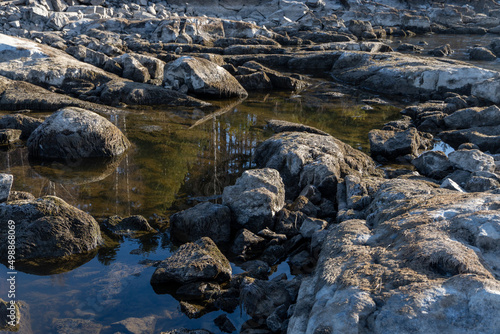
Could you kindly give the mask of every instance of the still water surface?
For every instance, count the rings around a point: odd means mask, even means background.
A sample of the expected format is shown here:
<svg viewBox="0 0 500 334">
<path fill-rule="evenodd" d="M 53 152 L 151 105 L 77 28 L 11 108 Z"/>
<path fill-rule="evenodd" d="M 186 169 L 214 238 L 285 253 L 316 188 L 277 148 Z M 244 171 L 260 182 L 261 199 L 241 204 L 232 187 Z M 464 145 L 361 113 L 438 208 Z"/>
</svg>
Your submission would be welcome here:
<svg viewBox="0 0 500 334">
<path fill-rule="evenodd" d="M 113 215 L 127 216 L 141 214 L 150 219 L 163 217 L 220 194 L 225 186 L 232 184 L 243 171 L 253 167 L 251 157 L 256 145 L 273 134 L 265 128 L 266 120 L 277 119 L 303 123 L 323 130 L 359 149 L 368 152 L 368 131 L 398 117 L 400 108 L 390 104 L 373 104 L 373 96 L 355 92 L 323 80 L 316 80 L 310 88 L 298 94 L 285 93 L 255 94 L 243 101 L 213 102 L 219 104 L 215 117 L 208 117 L 209 111 L 175 108 L 143 108 L 106 116 L 123 131 L 134 146 L 118 161 L 78 166 L 56 163 L 49 164 L 29 160 L 25 147 L 11 148 L 0 152 L 0 172 L 15 174 L 14 190 L 31 192 L 36 196 L 55 195 L 98 218 Z M 179 311 L 178 303 L 171 295 L 159 295 L 154 292 L 149 282 L 155 268 L 148 265 L 151 261 L 164 259 L 174 250 L 168 236 L 161 233 L 141 239 L 126 238 L 122 241 L 101 249 L 96 256 L 81 260 L 74 269 L 52 275 L 39 275 L 20 273 L 17 278 L 17 297 L 28 305 L 32 328 L 35 333 L 55 333 L 78 323 L 83 319 L 99 325 L 109 325 L 130 317 L 141 318 L 158 332 L 179 327 L 208 329 L 216 333 L 220 332 L 212 321 L 223 312 L 213 312 L 195 320 L 189 319 Z M 238 309 L 229 316 L 237 328 L 248 318 Z M 3 279 L 0 283 L 0 298 L 6 298 L 7 286 Z M 284 262 L 274 269 L 276 275 L 289 269 Z M 233 265 L 235 274 L 243 271 Z M 33 116 L 47 116 L 42 112 Z"/>
</svg>

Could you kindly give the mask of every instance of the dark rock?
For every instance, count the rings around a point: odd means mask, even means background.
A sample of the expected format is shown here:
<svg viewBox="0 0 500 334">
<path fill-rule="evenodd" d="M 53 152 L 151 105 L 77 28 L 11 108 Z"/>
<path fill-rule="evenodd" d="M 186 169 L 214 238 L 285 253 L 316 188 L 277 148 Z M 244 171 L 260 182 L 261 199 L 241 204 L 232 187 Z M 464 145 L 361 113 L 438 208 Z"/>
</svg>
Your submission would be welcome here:
<svg viewBox="0 0 500 334">
<path fill-rule="evenodd" d="M 328 224 L 325 220 L 315 218 L 307 217 L 309 218 L 305 219 L 300 229 L 300 234 L 305 238 L 310 238 L 314 235 L 313 234 L 324 229 L 325 229 Z"/>
<path fill-rule="evenodd" d="M 142 233 L 151 233 L 157 231 L 151 227 L 146 218 L 140 215 L 128 216 L 130 217 L 123 218 L 116 216 L 110 217 L 107 221 L 106 226 L 114 233 L 118 235 L 136 235 Z"/>
<path fill-rule="evenodd" d="M 285 234 L 289 238 L 294 236 L 300 233 L 299 231 L 303 221 L 307 218 L 305 214 L 299 211 L 291 211 L 285 208 L 276 214 L 277 220 L 275 226 L 275 232 L 281 234 Z"/>
<path fill-rule="evenodd" d="M 193 330 L 187 329 L 181 328 L 183 329 L 178 329 L 170 330 L 165 332 L 161 332 L 161 334 L 213 334 L 210 331 L 202 329 Z"/>
<path fill-rule="evenodd" d="M 123 68 L 123 77 L 132 80 L 136 82 L 144 83 L 150 81 L 151 77 L 147 68 L 143 66 L 139 60 L 128 54 L 125 54 L 121 56 L 113 59 Z"/>
<path fill-rule="evenodd" d="M 20 138 L 26 140 L 30 135 L 38 126 L 42 124 L 42 121 L 36 118 L 35 118 L 20 114 L 13 114 L 11 115 L 6 115 L 0 118 L 0 129 L 17 129 L 22 131 Z"/>
<path fill-rule="evenodd" d="M 271 266 L 273 266 L 277 264 L 283 260 L 286 256 L 287 255 L 285 246 L 284 245 L 274 244 L 270 244 L 262 253 L 260 257 L 261 260 L 266 262 L 267 263 Z"/>
<path fill-rule="evenodd" d="M 458 110 L 445 118 L 444 121 L 446 125 L 449 129 L 464 129 L 476 127 L 480 127 L 500 125 L 500 108 L 494 105 L 486 108 L 469 108 Z"/>
<path fill-rule="evenodd" d="M 215 319 L 214 318 L 214 322 L 221 331 L 227 333 L 231 333 L 235 331 L 236 331 L 236 327 L 233 324 L 228 318 L 226 314 L 222 314 Z"/>
<path fill-rule="evenodd" d="M 212 305 L 214 304 L 209 303 L 205 305 L 201 305 L 190 303 L 186 301 L 182 301 L 178 304 L 180 305 L 180 310 L 190 319 L 195 319 L 199 318 L 208 313 L 215 311 L 216 308 Z"/>
<path fill-rule="evenodd" d="M 35 200 L 22 200 L 0 204 L 0 216 L 15 222 L 16 232 L 16 259 L 54 258 L 90 252 L 99 246 L 102 241 L 101 234 L 98 223 L 88 214 L 68 204 L 59 198 L 52 196 L 48 196 Z M 0 253 L 5 260 L 7 256 L 7 237 L 8 224 L 3 224 L 0 228 L 0 235 L 5 239 L 0 242 Z"/>
<path fill-rule="evenodd" d="M 235 239 L 231 248 L 231 251 L 234 255 L 241 256 L 246 259 L 248 259 L 262 252 L 264 248 L 266 243 L 265 239 L 257 235 L 246 229 L 242 229 L 237 235 Z"/>
<path fill-rule="evenodd" d="M 268 228 L 266 228 L 256 233 L 260 236 L 268 240 L 275 241 L 279 243 L 283 242 L 287 240 L 287 236 L 284 234 L 278 234 Z"/>
<path fill-rule="evenodd" d="M 179 241 L 184 242 L 194 241 L 205 236 L 211 238 L 216 244 L 221 245 L 230 241 L 231 210 L 226 205 L 214 204 L 209 202 L 205 202 L 183 211 L 173 214 L 170 219 L 171 227 L 171 235 Z"/>
<path fill-rule="evenodd" d="M 454 181 L 450 178 L 446 178 L 442 183 L 440 187 L 443 188 L 460 192 L 464 192 L 464 190 Z"/>
<path fill-rule="evenodd" d="M 298 211 L 303 212 L 306 216 L 315 217 L 316 217 L 318 212 L 318 208 L 311 202 L 310 202 L 308 198 L 304 196 L 298 196 L 295 200 L 290 206 L 289 209 L 292 211 Z"/>
<path fill-rule="evenodd" d="M 273 218 L 278 211 L 284 206 L 285 194 L 284 186 L 280 174 L 275 169 L 268 168 L 245 171 L 241 177 L 237 179 L 235 185 L 231 186 L 225 187 L 223 193 L 223 204 L 227 205 L 236 216 L 236 222 L 239 227 L 244 227 L 252 231 L 257 232 L 266 227 L 272 227 Z"/>
<path fill-rule="evenodd" d="M 445 153 L 441 151 L 427 151 L 422 154 L 412 161 L 412 163 L 417 169 L 421 174 L 435 179 L 442 179 L 452 171 L 452 165 L 448 159 Z"/>
<path fill-rule="evenodd" d="M 500 124 L 495 126 L 489 126 L 475 127 L 467 129 L 443 131 L 438 135 L 442 141 L 448 144 L 454 148 L 459 148 L 457 147 L 464 143 L 471 143 L 478 146 L 481 151 L 488 151 L 494 154 L 500 152 L 500 134 L 499 136 Z"/>
<path fill-rule="evenodd" d="M 292 297 L 287 289 L 287 281 L 267 281 L 245 278 L 241 286 L 241 302 L 244 309 L 252 318 L 266 318 L 271 315 L 276 308 L 282 305 L 288 308 L 292 302 Z"/>
<path fill-rule="evenodd" d="M 206 237 L 203 237 L 195 242 L 182 245 L 177 251 L 168 258 L 160 263 L 153 275 L 151 279 L 151 284 L 172 284 L 170 283 L 185 284 L 200 281 L 214 281 L 223 282 L 229 280 L 232 272 L 229 261 L 225 258 L 212 240 Z"/>
<path fill-rule="evenodd" d="M 465 189 L 470 192 L 483 192 L 500 188 L 500 182 L 492 178 L 490 178 L 479 176 L 472 176 L 467 182 L 465 186 Z"/>
<path fill-rule="evenodd" d="M 270 273 L 270 267 L 266 262 L 258 260 L 253 260 L 251 261 L 247 261 L 241 264 L 240 266 L 244 271 L 245 269 L 245 275 L 246 275 L 250 277 L 264 280 L 267 279 Z"/>
<path fill-rule="evenodd" d="M 458 146 L 458 150 L 471 150 L 475 149 L 479 150 L 479 148 L 476 144 L 470 143 L 463 143 Z"/>
<path fill-rule="evenodd" d="M 175 297 L 182 300 L 186 301 L 197 300 L 199 301 L 215 299 L 221 294 L 221 289 L 219 285 L 215 283 L 209 282 L 194 282 L 182 286 L 175 291 Z"/>
<path fill-rule="evenodd" d="M 497 59 L 497 56 L 490 50 L 484 47 L 474 47 L 470 52 L 469 56 L 470 60 L 489 61 L 493 61 Z"/>
<path fill-rule="evenodd" d="M 369 33 L 373 33 L 373 29 L 371 23 L 368 21 L 354 20 L 350 20 L 348 23 L 348 29 L 357 37 L 364 37 L 363 34 L 367 32 Z"/>
<path fill-rule="evenodd" d="M 32 156 L 37 157 L 59 159 L 75 159 L 101 157 L 111 157 L 123 154 L 128 148 L 130 144 L 128 140 L 118 128 L 106 119 L 90 111 L 78 108 L 70 107 L 60 110 L 49 117 L 31 134 L 27 142 L 29 152 Z"/>
<path fill-rule="evenodd" d="M 401 52 L 419 52 L 423 51 L 424 48 L 422 46 L 406 43 L 401 43 L 396 49 L 396 51 Z"/>
<path fill-rule="evenodd" d="M 268 91 L 274 89 L 271 81 L 264 71 L 257 72 L 245 75 L 236 75 L 235 77 L 244 89 L 252 91 L 254 90 L 263 91 Z"/>
<path fill-rule="evenodd" d="M 456 170 L 447 177 L 449 178 L 455 182 L 461 187 L 464 188 L 472 173 L 464 170 Z"/>
<path fill-rule="evenodd" d="M 264 72 L 270 80 L 274 89 L 285 90 L 293 90 L 291 91 L 301 90 L 307 86 L 307 83 L 303 80 L 298 79 L 288 76 L 282 74 L 276 71 L 270 69 L 254 61 L 250 61 L 243 64 L 242 67 L 238 68 L 239 73 L 244 70 L 243 68 L 248 69 L 253 72 Z"/>
</svg>

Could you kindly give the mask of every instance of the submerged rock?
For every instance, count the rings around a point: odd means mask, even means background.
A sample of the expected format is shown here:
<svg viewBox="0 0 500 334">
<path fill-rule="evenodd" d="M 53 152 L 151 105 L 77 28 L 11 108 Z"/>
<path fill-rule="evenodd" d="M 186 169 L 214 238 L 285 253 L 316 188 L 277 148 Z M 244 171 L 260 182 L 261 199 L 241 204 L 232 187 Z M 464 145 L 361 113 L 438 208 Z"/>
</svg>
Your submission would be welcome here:
<svg viewBox="0 0 500 334">
<path fill-rule="evenodd" d="M 182 245 L 177 251 L 168 258 L 159 264 L 151 279 L 151 284 L 185 284 L 200 281 L 214 281 L 223 282 L 229 280 L 231 277 L 232 270 L 229 262 L 220 251 L 215 244 L 210 238 L 204 237 L 195 242 Z"/>
<path fill-rule="evenodd" d="M 30 154 L 35 157 L 58 159 L 75 159 L 119 156 L 127 150 L 130 144 L 128 140 L 118 128 L 102 116 L 86 110 L 78 108 L 71 107 L 62 109 L 47 118 L 30 136 L 27 143 Z"/>
<path fill-rule="evenodd" d="M 88 252 L 98 247 L 102 241 L 101 234 L 98 223 L 88 214 L 68 204 L 61 199 L 53 196 L 48 196 L 35 200 L 19 200 L 0 204 L 0 215 L 6 219 L 15 222 L 16 240 L 16 259 L 26 259 L 49 258 L 61 257 Z M 8 224 L 3 224 L 0 228 L 0 234 L 3 240 L 0 244 L 0 253 L 6 260 L 7 246 Z"/>
</svg>

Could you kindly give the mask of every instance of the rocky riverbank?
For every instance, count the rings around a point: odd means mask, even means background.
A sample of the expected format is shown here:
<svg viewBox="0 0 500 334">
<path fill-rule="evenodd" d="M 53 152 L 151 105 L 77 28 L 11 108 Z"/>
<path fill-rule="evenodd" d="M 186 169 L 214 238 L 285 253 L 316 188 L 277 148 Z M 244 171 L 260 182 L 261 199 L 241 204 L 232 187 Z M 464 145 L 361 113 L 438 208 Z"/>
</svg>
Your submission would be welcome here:
<svg viewBox="0 0 500 334">
<path fill-rule="evenodd" d="M 225 188 L 218 203 L 205 202 L 170 216 L 169 233 L 180 246 L 168 259 L 150 263 L 156 267 L 150 283 L 156 292 L 172 294 L 188 318 L 198 318 L 212 311 L 222 311 L 215 324 L 224 332 L 259 333 L 409 333 L 495 333 L 499 327 L 500 263 L 499 176 L 500 148 L 498 141 L 500 72 L 447 58 L 452 51 L 448 44 L 421 55 L 423 46 L 397 42 L 398 38 L 424 33 L 493 35 L 488 45 L 470 45 L 470 59 L 495 62 L 500 53 L 500 5 L 493 1 L 456 1 L 445 3 L 429 1 L 250 1 L 200 0 L 190 1 L 34 0 L 0 1 L 0 109 L 15 112 L 0 119 L 1 144 L 27 145 L 31 158 L 57 160 L 67 164 L 96 158 L 117 161 L 132 145 L 122 132 L 102 116 L 136 111 L 145 105 L 194 108 L 215 115 L 223 113 L 206 100 L 244 98 L 254 91 L 281 90 L 300 93 L 316 76 L 397 99 L 406 104 L 401 118 L 369 133 L 371 157 L 316 128 L 270 119 L 269 126 L 276 134 L 257 146 L 254 157 L 255 168 L 245 172 L 234 184 Z M 0 216 L 17 223 L 17 254 L 21 271 L 49 274 L 70 270 L 93 257 L 97 248 L 122 238 L 163 234 L 166 227 L 140 216 L 112 217 L 98 221 L 53 195 L 40 198 L 12 189 L 13 175 L 0 173 Z M 142 334 L 141 326 L 154 333 L 156 320 L 128 318 L 117 324 L 98 324 L 86 319 L 60 319 L 58 333 L 71 332 L 70 324 L 84 323 L 89 332 L 121 330 Z M 226 317 L 240 305 L 251 319 L 238 328 Z M 281 275 L 269 280 L 272 267 L 287 260 L 294 278 Z M 7 258 L 8 226 L 0 227 L 0 257 Z M 455 149 L 448 153 L 432 150 L 437 138 Z M 55 112 L 44 120 L 27 115 L 36 111 Z M 407 166 L 394 169 L 379 165 L 396 162 Z M 234 274 L 229 260 L 245 272 Z M 21 303 L 21 326 L 28 310 Z M 167 333 L 206 332 L 178 329 Z M 1 329 L 13 329 L 0 323 Z"/>
</svg>

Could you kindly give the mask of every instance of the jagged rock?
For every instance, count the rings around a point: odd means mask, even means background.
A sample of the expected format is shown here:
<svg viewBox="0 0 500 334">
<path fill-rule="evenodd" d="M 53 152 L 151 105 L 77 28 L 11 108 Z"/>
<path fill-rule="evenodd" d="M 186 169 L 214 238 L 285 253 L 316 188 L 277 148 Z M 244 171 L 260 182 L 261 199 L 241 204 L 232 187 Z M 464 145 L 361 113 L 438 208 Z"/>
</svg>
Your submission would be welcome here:
<svg viewBox="0 0 500 334">
<path fill-rule="evenodd" d="M 236 331 L 236 327 L 233 324 L 228 318 L 226 314 L 222 314 L 215 319 L 214 318 L 214 323 L 218 326 L 221 331 L 227 333 L 231 333 L 235 331 Z"/>
<path fill-rule="evenodd" d="M 30 136 L 27 143 L 30 154 L 35 157 L 59 159 L 76 159 L 96 157 L 109 157 L 118 156 L 124 153 L 128 148 L 130 144 L 128 140 L 118 128 L 106 119 L 90 111 L 78 108 L 70 107 L 58 111 L 46 119 Z"/>
<path fill-rule="evenodd" d="M 422 145 L 426 146 L 425 139 L 421 137 L 415 128 L 410 128 L 404 131 L 391 131 L 374 129 L 369 132 L 370 147 L 371 155 L 375 157 L 380 156 L 389 159 L 394 159 L 400 156 L 408 155 L 417 156 L 418 152 Z"/>
<path fill-rule="evenodd" d="M 42 124 L 42 121 L 39 119 L 20 114 L 14 114 L 10 115 L 6 115 L 0 118 L 0 129 L 17 129 L 22 131 L 20 138 L 26 140 L 30 135 L 38 126 Z"/>
<path fill-rule="evenodd" d="M 464 190 L 454 181 L 450 178 L 446 178 L 442 183 L 440 187 L 443 188 L 460 192 L 464 192 Z"/>
<path fill-rule="evenodd" d="M 242 97 L 246 97 L 247 93 L 245 90 L 232 75 L 223 68 L 205 59 L 186 56 L 168 64 L 165 68 L 165 74 L 164 79 L 165 85 L 178 89 L 184 85 L 188 86 L 188 91 L 196 94 L 205 95 L 211 95 L 219 97 L 231 97 L 235 96 Z"/>
<path fill-rule="evenodd" d="M 245 278 L 242 283 L 241 286 L 240 298 L 243 309 L 251 316 L 255 318 L 262 317 L 266 318 L 272 314 L 275 308 L 284 304 L 287 309 L 295 298 L 289 292 L 287 288 L 288 282 L 286 281 L 266 281 L 249 278 Z"/>
<path fill-rule="evenodd" d="M 484 171 L 493 172 L 495 168 L 494 158 L 490 155 L 484 153 L 478 150 L 457 150 L 449 154 L 449 160 L 454 167 L 467 171 L 471 172 L 480 171 Z"/>
<path fill-rule="evenodd" d="M 151 78 L 150 74 L 147 68 L 142 65 L 141 62 L 131 55 L 129 54 L 125 54 L 114 59 L 123 69 L 123 77 L 138 82 L 143 83 L 148 82 Z"/>
<path fill-rule="evenodd" d="M 159 264 L 151 279 L 151 284 L 185 284 L 200 281 L 214 281 L 223 282 L 230 279 L 232 271 L 229 261 L 222 254 L 213 241 L 210 238 L 204 237 L 193 243 L 189 242 L 184 244 L 173 254 Z"/>
<path fill-rule="evenodd" d="M 360 172 L 363 176 L 382 174 L 376 170 L 373 160 L 366 155 L 333 137 L 301 132 L 286 132 L 278 134 L 263 142 L 256 150 L 254 157 L 257 166 L 274 168 L 279 171 L 285 185 L 287 198 L 295 199 L 302 189 L 309 184 L 316 186 L 325 198 L 335 198 L 335 193 L 331 190 L 336 188 L 337 182 L 346 175 Z"/>
<path fill-rule="evenodd" d="M 467 182 L 465 186 L 465 189 L 470 192 L 483 192 L 500 188 L 500 182 L 492 178 L 477 176 L 473 175 Z"/>
<path fill-rule="evenodd" d="M 314 233 L 318 232 L 326 228 L 328 224 L 325 220 L 315 218 L 307 217 L 309 218 L 305 219 L 301 226 L 300 230 L 300 234 L 305 238 L 310 238 L 312 237 Z"/>
<path fill-rule="evenodd" d="M 268 167 L 263 169 L 249 170 L 244 172 L 242 176 L 236 181 L 235 185 L 231 186 L 225 187 L 223 193 L 223 204 L 227 205 L 236 216 L 236 222 L 238 226 L 247 228 L 252 231 L 257 232 L 266 227 L 271 226 L 274 217 L 277 212 L 283 208 L 285 197 L 285 189 L 280 174 L 275 170 Z"/>
<path fill-rule="evenodd" d="M 445 153 L 441 151 L 428 151 L 423 153 L 411 162 L 417 169 L 420 173 L 431 178 L 438 179 L 442 179 L 452 171 L 452 165 L 448 159 Z"/>
<path fill-rule="evenodd" d="M 446 143 L 455 148 L 458 148 L 461 144 L 468 143 L 475 144 L 481 151 L 488 151 L 491 153 L 496 153 L 500 152 L 500 138 L 499 134 L 500 124 L 495 126 L 489 126 L 475 127 L 466 129 L 443 131 L 438 136 Z"/>
<path fill-rule="evenodd" d="M 257 235 L 246 229 L 242 229 L 237 235 L 234 240 L 233 244 L 231 248 L 231 252 L 235 255 L 247 259 L 251 258 L 255 256 L 263 251 L 266 243 L 265 239 Z"/>
<path fill-rule="evenodd" d="M 189 209 L 173 214 L 170 219 L 171 233 L 173 237 L 182 242 L 194 241 L 205 236 L 211 238 L 216 244 L 221 245 L 230 241 L 231 213 L 230 209 L 226 205 L 214 204 L 209 202 L 205 202 L 197 205 Z"/>
<path fill-rule="evenodd" d="M 61 199 L 54 196 L 48 196 L 35 200 L 22 200 L 0 204 L 0 215 L 6 219 L 14 221 L 16 226 L 16 259 L 29 259 L 59 257 L 89 252 L 99 246 L 102 240 L 98 223 L 88 214 L 68 204 Z M 4 224 L 0 229 L 1 234 L 5 240 L 0 243 L 0 254 L 6 258 L 7 250 L 7 233 L 8 225 Z"/>
</svg>

